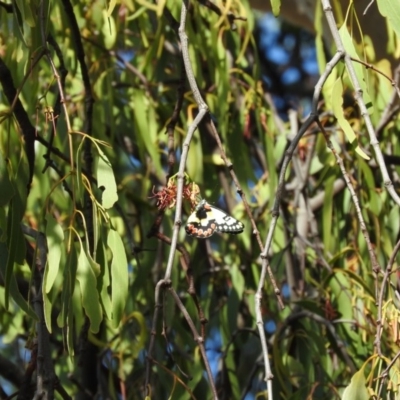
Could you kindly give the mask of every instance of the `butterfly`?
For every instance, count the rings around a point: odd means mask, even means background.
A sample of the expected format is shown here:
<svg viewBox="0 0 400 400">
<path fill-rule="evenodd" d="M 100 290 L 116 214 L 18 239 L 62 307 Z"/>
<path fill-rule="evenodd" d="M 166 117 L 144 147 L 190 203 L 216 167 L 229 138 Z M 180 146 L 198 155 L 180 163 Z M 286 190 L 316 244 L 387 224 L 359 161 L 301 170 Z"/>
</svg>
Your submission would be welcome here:
<svg viewBox="0 0 400 400">
<path fill-rule="evenodd" d="M 207 238 L 213 235 L 216 231 L 237 234 L 243 232 L 244 228 L 243 224 L 223 211 L 215 207 L 208 204 L 206 200 L 201 200 L 192 214 L 188 218 L 185 230 L 187 234 L 199 238 Z"/>
</svg>

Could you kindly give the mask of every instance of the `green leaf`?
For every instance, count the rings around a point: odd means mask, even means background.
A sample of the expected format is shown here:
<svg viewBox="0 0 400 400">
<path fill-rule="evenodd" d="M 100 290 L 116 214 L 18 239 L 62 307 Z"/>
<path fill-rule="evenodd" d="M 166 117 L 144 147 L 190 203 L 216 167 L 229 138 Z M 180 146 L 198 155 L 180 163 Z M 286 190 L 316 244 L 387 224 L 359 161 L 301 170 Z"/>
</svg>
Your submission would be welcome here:
<svg viewBox="0 0 400 400">
<path fill-rule="evenodd" d="M 109 50 L 113 48 L 115 44 L 117 37 L 117 30 L 114 18 L 110 15 L 104 10 L 103 12 L 104 22 L 102 29 L 103 38 L 104 40 L 104 44 L 107 50 Z"/>
<path fill-rule="evenodd" d="M 333 186 L 335 178 L 336 177 L 332 176 L 325 180 L 325 200 L 323 206 L 323 213 L 322 217 L 323 227 L 323 240 L 326 251 L 331 251 L 333 247 L 332 226 L 333 201 Z"/>
<path fill-rule="evenodd" d="M 50 297 L 48 294 L 47 295 L 43 289 L 42 291 L 43 309 L 45 322 L 47 329 L 51 334 L 52 332 L 52 322 L 51 315 L 53 306 L 52 305 Z"/>
<path fill-rule="evenodd" d="M 106 156 L 98 146 L 99 155 L 98 160 L 96 168 L 96 175 L 98 183 L 98 187 L 103 189 L 102 196 L 102 203 L 103 207 L 107 209 L 111 208 L 118 199 L 117 191 L 117 187 L 113 171 L 111 164 Z"/>
<path fill-rule="evenodd" d="M 8 310 L 9 304 L 10 295 L 17 305 L 29 316 L 35 320 L 39 320 L 36 314 L 21 294 L 18 287 L 15 274 L 12 274 L 9 279 L 8 290 L 9 294 L 5 297 L 4 305 Z M 8 251 L 7 247 L 5 243 L 0 242 L 0 273 L 4 278 L 6 271 L 6 265 L 4 260 L 8 259 Z"/>
<path fill-rule="evenodd" d="M 364 367 L 362 369 L 355 373 L 351 379 L 350 383 L 345 389 L 343 393 L 342 400 L 369 400 L 370 396 L 366 388 L 366 381 L 364 375 Z"/>
<path fill-rule="evenodd" d="M 23 0 L 16 0 L 16 3 L 21 14 L 22 20 L 23 22 L 28 24 L 31 27 L 35 27 L 36 23 L 35 18 L 31 9 L 31 5 L 29 1 Z"/>
<path fill-rule="evenodd" d="M 146 320 L 143 314 L 135 311 L 128 316 L 127 320 L 129 320 L 133 318 L 135 318 L 139 326 L 139 332 L 141 332 L 136 335 L 135 341 L 132 341 L 132 346 L 131 344 L 132 352 L 132 356 L 135 360 L 138 357 L 145 346 L 147 341 L 147 331 Z"/>
<path fill-rule="evenodd" d="M 380 214 L 382 209 L 383 204 L 381 198 L 379 194 L 374 191 L 374 189 L 371 189 L 369 192 L 369 200 L 368 205 L 370 209 L 375 215 L 375 216 L 379 217 Z"/>
<path fill-rule="evenodd" d="M 232 282 L 232 284 L 235 289 L 237 293 L 239 298 L 243 298 L 243 293 L 245 289 L 245 283 L 244 279 L 243 274 L 239 269 L 237 265 L 233 265 L 232 264 L 228 262 L 227 265 L 232 265 L 232 266 L 230 270 Z"/>
<path fill-rule="evenodd" d="M 128 264 L 125 251 L 121 237 L 117 232 L 111 229 L 108 235 L 107 243 L 113 255 L 111 266 L 112 296 L 113 323 L 114 327 L 118 326 L 121 320 L 125 308 L 128 291 L 128 285 L 129 281 L 128 272 Z"/>
<path fill-rule="evenodd" d="M 370 115 L 373 111 L 373 106 L 369 95 L 368 88 L 365 76 L 365 67 L 357 62 L 353 62 L 353 66 L 357 79 L 362 91 L 362 96 L 365 104 L 368 109 Z M 346 51 L 352 58 L 356 59 L 360 59 L 354 46 L 353 40 L 349 33 L 346 25 L 344 23 L 339 31 L 344 47 Z"/>
<path fill-rule="evenodd" d="M 341 78 L 338 78 L 335 83 L 332 90 L 332 102 L 333 112 L 338 121 L 340 126 L 344 132 L 348 140 L 351 144 L 356 140 L 356 136 L 349 122 L 345 118 L 342 107 L 343 103 L 343 96 L 342 98 L 343 88 Z M 369 157 L 361 149 L 357 144 L 355 150 L 363 159 L 369 160 Z"/>
<path fill-rule="evenodd" d="M 74 324 L 77 320 L 74 320 L 74 311 L 72 306 L 73 296 L 78 296 L 75 292 L 75 287 L 80 285 L 75 285 L 76 281 L 76 274 L 78 262 L 77 253 L 75 246 L 72 246 L 70 252 L 67 253 L 67 257 L 66 266 L 64 270 L 64 276 L 63 289 L 61 295 L 61 311 L 57 319 L 58 326 L 64 328 L 63 331 L 64 342 L 66 343 L 67 349 L 70 356 L 74 355 L 74 350 L 73 341 L 75 332 L 74 331 Z M 79 290 L 77 290 L 78 294 Z"/>
<path fill-rule="evenodd" d="M 48 250 L 47 263 L 45 271 L 44 280 L 44 289 L 45 293 L 49 293 L 54 283 L 58 273 L 60 264 L 61 256 L 63 251 L 64 233 L 62 228 L 60 224 L 54 219 L 52 215 L 48 214 L 46 218 L 46 234 Z"/>
<path fill-rule="evenodd" d="M 161 177 L 162 171 L 160 160 L 160 155 L 158 147 L 157 132 L 155 121 L 156 115 L 155 117 L 153 106 L 143 92 L 134 89 L 133 94 L 134 100 L 132 106 L 135 111 L 133 115 L 135 123 L 135 128 L 137 139 L 142 151 L 145 150 L 149 154 L 157 174 Z M 146 154 L 142 154 L 143 158 Z"/>
<path fill-rule="evenodd" d="M 271 1 L 272 11 L 275 17 L 279 16 L 280 12 L 281 2 L 280 0 L 269 0 Z"/>
<path fill-rule="evenodd" d="M 23 213 L 22 203 L 18 194 L 16 194 L 12 199 L 9 208 L 7 230 L 7 241 L 8 239 L 7 248 L 8 248 L 7 261 L 5 264 L 4 276 L 5 286 L 5 303 L 6 309 L 8 309 L 9 295 L 11 281 L 14 276 L 14 264 L 15 262 L 21 265 L 24 263 L 25 249 L 25 245 L 24 236 L 20 225 Z"/>
<path fill-rule="evenodd" d="M 2 158 L 0 158 L 0 193 L 3 193 L 0 197 L 0 207 L 4 207 L 8 204 L 15 193 L 15 191 L 9 177 L 8 170 L 6 169 Z"/>
<path fill-rule="evenodd" d="M 187 172 L 191 179 L 198 184 L 203 183 L 203 170 L 204 172 L 203 152 L 200 138 L 196 135 L 194 135 L 189 148 L 187 162 Z M 217 160 L 222 161 L 220 156 L 216 156 Z"/>
<path fill-rule="evenodd" d="M 97 288 L 97 283 L 95 275 L 90 262 L 85 252 L 81 249 L 78 261 L 77 273 L 76 277 L 80 285 L 81 297 L 82 305 L 90 321 L 90 328 L 92 332 L 97 333 L 99 330 L 100 324 L 102 320 L 102 315 Z"/>
<path fill-rule="evenodd" d="M 388 225 L 390 233 L 391 241 L 394 243 L 396 241 L 399 228 L 400 224 L 400 216 L 397 207 L 392 207 L 388 215 Z"/>
<path fill-rule="evenodd" d="M 74 176 L 74 179 L 76 179 L 76 201 L 82 205 L 83 205 L 84 201 L 84 190 L 82 168 L 82 157 L 81 153 L 83 148 L 83 144 L 86 140 L 84 138 L 80 143 L 77 149 L 76 154 L 76 172 Z"/>
<path fill-rule="evenodd" d="M 107 11 L 106 12 L 107 17 L 110 17 L 116 5 L 116 0 L 110 0 Z"/>
<path fill-rule="evenodd" d="M 11 279 L 10 286 L 10 293 L 13 299 L 18 306 L 30 317 L 36 321 L 38 321 L 38 317 L 27 301 L 25 299 L 19 291 L 17 281 L 15 275 L 13 275 Z"/>
<path fill-rule="evenodd" d="M 106 258 L 106 252 L 105 247 L 102 240 L 100 239 L 97 246 L 97 256 L 96 261 L 101 267 L 100 275 L 98 277 L 98 290 L 100 294 L 100 298 L 103 309 L 107 319 L 112 320 L 112 305 L 108 288 L 109 288 L 111 282 L 110 277 L 110 273 L 109 266 L 108 262 Z"/>
<path fill-rule="evenodd" d="M 66 325 L 69 311 L 71 303 L 71 298 L 74 288 L 73 286 L 75 282 L 77 262 L 77 254 L 74 246 L 72 246 L 71 251 L 67 253 L 67 257 L 66 264 L 64 271 L 63 282 L 63 289 L 61 295 L 61 311 L 57 319 L 57 323 L 59 327 L 63 327 Z"/>
<path fill-rule="evenodd" d="M 377 0 L 378 8 L 381 14 L 386 18 L 388 23 L 396 34 L 399 41 L 400 39 L 400 2 L 391 0 Z"/>
</svg>

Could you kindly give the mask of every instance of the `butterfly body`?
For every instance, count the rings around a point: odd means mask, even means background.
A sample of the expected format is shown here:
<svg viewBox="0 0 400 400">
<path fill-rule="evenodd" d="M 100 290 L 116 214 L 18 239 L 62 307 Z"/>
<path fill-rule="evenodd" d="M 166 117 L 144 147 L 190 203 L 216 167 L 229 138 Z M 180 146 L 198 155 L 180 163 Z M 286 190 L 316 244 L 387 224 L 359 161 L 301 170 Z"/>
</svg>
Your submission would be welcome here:
<svg viewBox="0 0 400 400">
<path fill-rule="evenodd" d="M 196 207 L 194 211 L 189 217 L 185 228 L 186 234 L 200 238 L 207 238 L 213 235 L 216 231 L 234 234 L 237 234 L 243 232 L 244 228 L 243 224 L 223 211 L 215 207 L 208 204 L 206 200 L 201 200 L 199 204 Z"/>
</svg>

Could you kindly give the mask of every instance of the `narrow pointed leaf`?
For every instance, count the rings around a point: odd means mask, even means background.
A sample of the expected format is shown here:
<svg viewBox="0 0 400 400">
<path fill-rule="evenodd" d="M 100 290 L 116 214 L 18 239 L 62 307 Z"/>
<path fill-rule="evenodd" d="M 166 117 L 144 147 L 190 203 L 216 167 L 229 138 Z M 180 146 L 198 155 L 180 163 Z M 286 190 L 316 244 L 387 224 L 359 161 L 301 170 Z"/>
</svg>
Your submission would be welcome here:
<svg viewBox="0 0 400 400">
<path fill-rule="evenodd" d="M 122 240 L 119 234 L 112 229 L 109 231 L 107 243 L 113 255 L 112 259 L 111 268 L 112 292 L 112 299 L 113 321 L 114 327 L 118 326 L 122 317 L 125 308 L 128 291 L 128 265 Z"/>
<path fill-rule="evenodd" d="M 117 190 L 117 186 L 115 180 L 114 174 L 110 163 L 108 159 L 104 153 L 98 148 L 99 154 L 96 171 L 98 186 L 103 189 L 102 198 L 102 203 L 103 207 L 107 209 L 112 207 L 118 199 Z"/>
<path fill-rule="evenodd" d="M 83 250 L 81 250 L 78 260 L 77 279 L 80 285 L 81 297 L 82 305 L 90 321 L 90 330 L 95 333 L 99 331 L 100 324 L 102 319 L 102 315 L 97 288 L 97 281 L 89 260 Z"/>
</svg>

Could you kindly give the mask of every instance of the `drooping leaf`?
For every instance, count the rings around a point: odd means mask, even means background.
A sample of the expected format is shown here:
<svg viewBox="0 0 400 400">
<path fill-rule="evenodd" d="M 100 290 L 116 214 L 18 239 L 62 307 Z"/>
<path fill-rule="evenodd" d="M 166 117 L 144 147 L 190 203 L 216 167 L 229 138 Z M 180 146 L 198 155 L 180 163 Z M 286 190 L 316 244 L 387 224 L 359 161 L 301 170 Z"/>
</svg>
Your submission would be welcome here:
<svg viewBox="0 0 400 400">
<path fill-rule="evenodd" d="M 114 18 L 108 12 L 104 10 L 103 12 L 105 19 L 104 17 L 105 22 L 103 25 L 102 33 L 103 35 L 105 46 L 108 50 L 114 47 L 116 39 L 117 39 L 117 29 Z"/>
<path fill-rule="evenodd" d="M 86 314 L 90 321 L 90 330 L 95 333 L 98 332 L 102 318 L 102 314 L 100 305 L 99 296 L 97 289 L 97 281 L 89 260 L 82 248 L 78 258 L 78 265 L 76 277 L 80 285 L 81 301 Z"/>
<path fill-rule="evenodd" d="M 112 320 L 112 311 L 111 294 L 109 288 L 111 283 L 110 272 L 110 266 L 108 261 L 106 257 L 106 252 L 105 245 L 101 239 L 98 242 L 96 255 L 97 254 L 96 260 L 101 267 L 101 271 L 98 277 L 98 290 L 100 294 L 100 298 L 102 306 L 103 311 L 107 318 L 107 319 Z"/>
<path fill-rule="evenodd" d="M 115 0 L 110 0 L 106 13 L 106 16 L 109 17 L 110 17 L 117 3 L 117 1 Z"/>
<path fill-rule="evenodd" d="M 366 381 L 364 375 L 364 367 L 362 369 L 356 372 L 353 376 L 349 385 L 345 389 L 342 396 L 342 400 L 369 400 L 370 396 L 366 388 Z"/>
<path fill-rule="evenodd" d="M 377 0 L 378 7 L 380 12 L 382 16 L 386 17 L 391 28 L 396 34 L 399 41 L 400 39 L 400 3 L 396 1 L 386 0 Z M 386 44 L 381 44 L 384 45 Z"/>
<path fill-rule="evenodd" d="M 48 250 L 47 263 L 45 271 L 44 280 L 44 289 L 45 293 L 49 293 L 52 287 L 57 276 L 59 270 L 59 266 L 63 250 L 64 234 L 63 230 L 59 223 L 52 215 L 48 214 L 46 218 L 46 234 Z"/>
<path fill-rule="evenodd" d="M 271 0 L 272 10 L 273 13 L 275 17 L 279 16 L 280 12 L 281 2 L 280 0 Z"/>
<path fill-rule="evenodd" d="M 125 251 L 122 240 L 119 234 L 111 228 L 108 235 L 107 243 L 112 253 L 111 271 L 112 295 L 113 324 L 116 328 L 121 320 L 125 308 L 128 291 L 128 285 L 129 281 L 128 272 L 128 265 Z"/>
<path fill-rule="evenodd" d="M 106 156 L 98 146 L 99 155 L 98 159 L 96 171 L 96 175 L 98 183 L 98 187 L 103 188 L 102 197 L 102 204 L 105 209 L 111 208 L 118 199 L 117 190 L 117 186 L 115 180 L 114 173 L 111 164 Z"/>
<path fill-rule="evenodd" d="M 7 257 L 6 262 L 1 263 L 5 266 L 3 273 L 3 277 L 5 282 L 5 301 L 6 309 L 8 309 L 10 288 L 11 281 L 14 276 L 14 263 L 17 263 L 21 265 L 24 263 L 25 249 L 25 245 L 23 233 L 20 225 L 23 213 L 22 204 L 19 196 L 17 193 L 11 200 L 8 213 L 7 232 Z"/>
<path fill-rule="evenodd" d="M 368 88 L 369 83 L 366 78 L 366 72 L 364 67 L 359 63 L 353 61 L 353 66 L 359 84 L 361 88 L 364 102 L 370 114 L 373 112 L 373 105 L 370 98 Z M 356 59 L 360 59 L 355 48 L 353 41 L 345 24 L 343 24 L 339 31 L 344 47 L 346 51 L 352 58 Z"/>
<path fill-rule="evenodd" d="M 8 309 L 10 300 L 11 297 L 19 307 L 30 317 L 35 320 L 39 320 L 36 314 L 26 300 L 21 294 L 18 287 L 16 278 L 15 274 L 12 274 L 9 279 L 8 290 L 8 295 L 4 297 L 4 304 L 7 310 Z M 6 265 L 5 260 L 9 259 L 7 246 L 4 242 L 0 242 L 0 273 L 4 279 L 6 272 Z"/>
<path fill-rule="evenodd" d="M 349 122 L 345 118 L 344 113 L 342 108 L 343 102 L 343 88 L 341 78 L 338 78 L 335 83 L 332 90 L 332 102 L 333 112 L 338 121 L 340 126 L 343 130 L 349 142 L 352 143 L 357 140 L 356 136 Z M 369 156 L 357 145 L 355 150 L 363 159 L 369 160 Z"/>
</svg>

